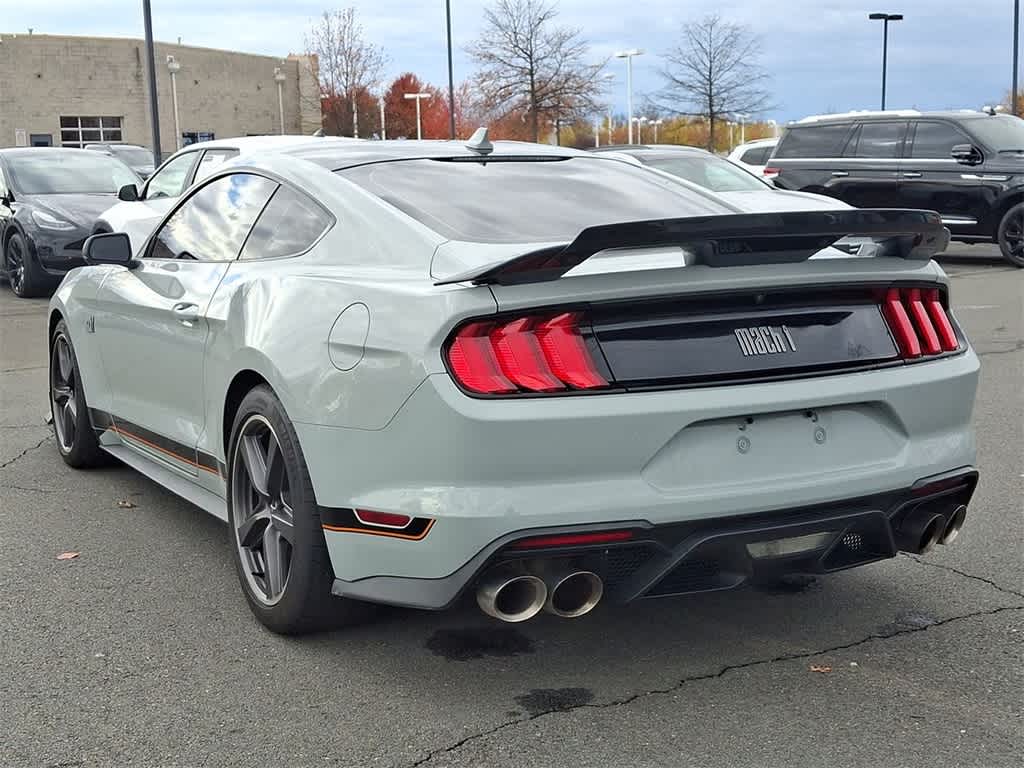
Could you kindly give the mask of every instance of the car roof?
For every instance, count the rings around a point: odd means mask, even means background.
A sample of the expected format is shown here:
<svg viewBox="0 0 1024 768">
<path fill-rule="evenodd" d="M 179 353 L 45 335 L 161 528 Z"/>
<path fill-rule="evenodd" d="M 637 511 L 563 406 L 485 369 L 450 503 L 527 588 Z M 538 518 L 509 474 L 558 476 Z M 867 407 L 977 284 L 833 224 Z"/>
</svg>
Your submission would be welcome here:
<svg viewBox="0 0 1024 768">
<path fill-rule="evenodd" d="M 220 148 L 237 149 L 241 152 L 282 149 L 321 142 L 328 138 L 308 135 L 286 135 L 251 136 L 217 139 L 190 144 L 173 153 Z M 340 137 L 329 137 L 330 141 L 345 141 L 362 143 L 362 140 Z"/>
<path fill-rule="evenodd" d="M 77 148 L 55 147 L 15 147 L 0 149 L 0 155 L 9 157 L 14 156 L 18 156 L 48 154 L 57 154 L 80 153 L 85 151 Z M 91 152 L 89 156 L 94 156 Z"/>
<path fill-rule="evenodd" d="M 593 148 L 587 151 L 594 153 L 611 152 L 620 152 L 630 154 L 640 154 L 650 152 L 681 152 L 695 154 L 712 155 L 705 149 L 687 145 L 663 144 L 657 144 L 653 145 L 647 144 L 641 145 L 633 144 L 631 145 L 613 145 L 597 148 Z"/>
<path fill-rule="evenodd" d="M 966 120 L 987 118 L 993 116 L 985 112 L 974 110 L 966 109 L 962 110 L 924 111 L 915 110 L 857 111 L 809 116 L 789 124 L 789 128 L 813 124 L 846 123 L 864 121 L 876 121 L 906 118 L 934 118 L 956 120 Z"/>
</svg>

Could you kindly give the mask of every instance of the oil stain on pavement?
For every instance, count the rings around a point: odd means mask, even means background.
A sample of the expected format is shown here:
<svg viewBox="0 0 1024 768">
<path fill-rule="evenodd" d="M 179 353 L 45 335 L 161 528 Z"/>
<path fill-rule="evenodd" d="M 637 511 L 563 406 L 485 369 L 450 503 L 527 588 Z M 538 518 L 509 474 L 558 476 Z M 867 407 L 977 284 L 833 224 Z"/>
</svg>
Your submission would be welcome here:
<svg viewBox="0 0 1024 768">
<path fill-rule="evenodd" d="M 592 701 L 594 697 L 593 692 L 585 688 L 563 688 L 559 689 L 535 689 L 526 694 L 515 697 L 515 702 L 532 716 L 537 716 L 545 713 L 569 710 L 582 706 Z"/>
</svg>

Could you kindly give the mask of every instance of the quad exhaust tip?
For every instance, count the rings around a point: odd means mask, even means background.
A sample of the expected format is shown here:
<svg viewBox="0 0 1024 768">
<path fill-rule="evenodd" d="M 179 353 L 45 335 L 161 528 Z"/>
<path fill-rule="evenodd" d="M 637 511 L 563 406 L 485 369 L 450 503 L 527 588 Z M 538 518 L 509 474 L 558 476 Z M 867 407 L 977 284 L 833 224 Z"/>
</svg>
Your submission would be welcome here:
<svg viewBox="0 0 1024 768">
<path fill-rule="evenodd" d="M 477 604 L 486 614 L 502 621 L 513 623 L 525 621 L 535 616 L 544 607 L 548 594 L 547 588 L 543 580 L 534 575 L 504 571 L 497 571 L 487 576 L 477 590 Z"/>
<path fill-rule="evenodd" d="M 900 549 L 920 554 L 925 554 L 931 551 L 943 537 L 946 529 L 946 523 L 943 515 L 930 512 L 926 509 L 921 509 L 907 518 L 900 527 Z"/>
<path fill-rule="evenodd" d="M 588 571 L 572 571 L 561 575 L 547 578 L 546 582 L 548 587 L 544 610 L 557 616 L 565 618 L 576 618 L 589 613 L 598 603 L 603 595 L 603 582 L 595 573 Z"/>
<path fill-rule="evenodd" d="M 943 545 L 949 545 L 957 538 L 964 524 L 967 512 L 967 505 L 958 505 L 950 515 L 942 536 L 938 542 Z"/>
</svg>

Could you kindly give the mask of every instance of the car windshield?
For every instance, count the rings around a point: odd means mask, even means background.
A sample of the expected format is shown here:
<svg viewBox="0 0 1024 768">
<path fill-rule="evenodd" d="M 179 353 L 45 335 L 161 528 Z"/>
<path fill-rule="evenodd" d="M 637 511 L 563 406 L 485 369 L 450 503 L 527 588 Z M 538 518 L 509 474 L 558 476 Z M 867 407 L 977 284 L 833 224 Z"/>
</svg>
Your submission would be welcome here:
<svg viewBox="0 0 1024 768">
<path fill-rule="evenodd" d="M 966 126 L 986 145 L 997 152 L 1024 152 L 1024 119 L 1009 115 L 998 115 L 992 117 L 973 119 Z"/>
<path fill-rule="evenodd" d="M 152 152 L 146 149 L 139 147 L 111 145 L 109 148 L 116 156 L 128 164 L 136 166 L 153 166 L 154 160 Z"/>
<path fill-rule="evenodd" d="M 683 187 L 640 168 L 619 161 L 587 157 L 575 157 L 570 159 L 521 161 L 493 158 L 487 161 L 457 162 L 425 159 L 371 164 L 338 171 L 344 176 L 447 238 L 475 242 L 563 242 L 573 240 L 582 230 L 592 226 L 630 221 L 732 213 L 736 212 L 719 201 Z"/>
<path fill-rule="evenodd" d="M 640 159 L 647 165 L 691 182 L 715 192 L 754 191 L 765 191 L 766 185 L 745 171 L 737 167 L 730 162 L 711 155 L 672 152 L 663 154 L 642 155 Z"/>
<path fill-rule="evenodd" d="M 56 151 L 32 150 L 9 154 L 7 160 L 13 189 L 22 194 L 111 193 L 116 193 L 122 186 L 139 182 L 139 178 L 121 160 L 98 153 L 69 149 Z"/>
</svg>

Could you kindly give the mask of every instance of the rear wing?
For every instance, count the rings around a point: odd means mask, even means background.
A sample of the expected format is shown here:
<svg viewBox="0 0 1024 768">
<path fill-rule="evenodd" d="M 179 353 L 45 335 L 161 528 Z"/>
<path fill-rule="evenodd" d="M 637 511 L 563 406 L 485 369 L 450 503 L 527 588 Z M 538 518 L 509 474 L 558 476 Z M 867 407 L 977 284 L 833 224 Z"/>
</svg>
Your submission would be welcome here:
<svg viewBox="0 0 1024 768">
<path fill-rule="evenodd" d="M 719 215 L 642 221 L 596 226 L 585 229 L 570 243 L 530 252 L 507 260 L 478 267 L 437 281 L 436 286 L 464 282 L 507 285 L 555 280 L 597 253 L 611 249 L 631 249 L 664 246 L 679 246 L 691 249 L 696 257 L 691 263 L 722 267 L 800 262 L 845 238 L 856 238 L 858 256 L 888 257 L 927 261 L 948 246 L 949 236 L 938 215 L 931 211 L 891 209 L 852 209 Z"/>
</svg>

